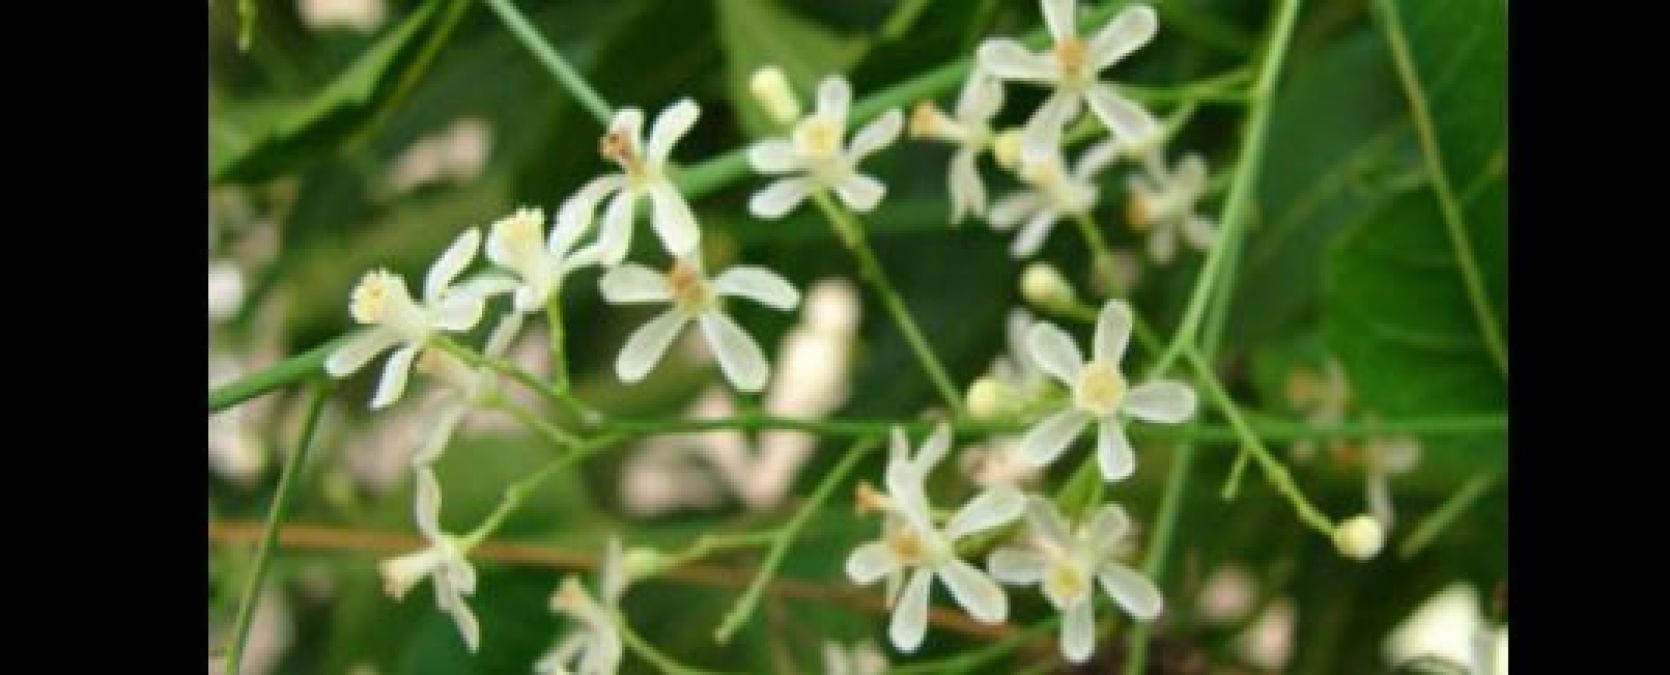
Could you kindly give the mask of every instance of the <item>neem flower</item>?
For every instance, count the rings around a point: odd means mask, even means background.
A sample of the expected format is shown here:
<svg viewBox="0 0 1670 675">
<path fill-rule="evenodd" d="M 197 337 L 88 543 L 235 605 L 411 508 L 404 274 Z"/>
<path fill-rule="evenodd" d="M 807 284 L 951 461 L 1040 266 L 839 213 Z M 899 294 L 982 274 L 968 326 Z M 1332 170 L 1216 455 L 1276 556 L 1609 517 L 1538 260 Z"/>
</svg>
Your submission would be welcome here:
<svg viewBox="0 0 1670 675">
<path fill-rule="evenodd" d="M 515 273 L 521 282 L 514 291 L 514 305 L 518 312 L 532 312 L 542 308 L 550 297 L 559 290 L 564 276 L 570 272 L 596 262 L 596 249 L 592 248 L 577 252 L 571 251 L 585 230 L 578 219 L 561 223 L 550 232 L 548 240 L 544 232 L 544 213 L 539 208 L 524 208 L 494 223 L 486 241 L 486 256 L 495 264 Z"/>
<path fill-rule="evenodd" d="M 1011 244 L 1011 255 L 1016 258 L 1027 258 L 1036 254 L 1058 221 L 1086 213 L 1094 206 L 1099 192 L 1094 181 L 1095 176 L 1119 158 L 1122 148 L 1117 140 L 1109 139 L 1086 149 L 1069 173 L 1060 150 L 1053 150 L 1041 155 L 1022 154 L 1018 159 L 1017 174 L 1027 188 L 1000 199 L 990 210 L 987 220 L 995 230 L 1010 230 L 1025 221 Z"/>
<path fill-rule="evenodd" d="M 723 312 L 722 297 L 743 297 L 779 310 L 790 310 L 798 304 L 801 295 L 777 273 L 757 266 L 734 266 L 710 281 L 704 276 L 699 256 L 676 259 L 666 275 L 636 264 L 626 263 L 607 272 L 600 281 L 601 292 L 608 303 L 671 303 L 671 308 L 632 333 L 616 360 L 616 373 L 625 383 L 639 382 L 659 361 L 671 343 L 688 323 L 696 320 L 726 378 L 739 389 L 752 392 L 762 390 L 769 374 L 769 365 L 759 344 Z"/>
<path fill-rule="evenodd" d="M 403 279 L 382 268 L 367 273 L 352 291 L 350 309 L 356 322 L 372 327 L 357 335 L 330 354 L 324 365 L 330 375 L 341 378 L 357 371 L 373 358 L 398 345 L 402 346 L 387 360 L 371 405 L 375 410 L 396 402 L 403 394 L 413 360 L 437 332 L 462 332 L 473 328 L 483 316 L 485 286 L 452 290 L 451 285 L 476 256 L 481 238 L 479 230 L 471 228 L 458 237 L 428 271 L 424 286 L 423 303 L 418 303 L 412 298 Z"/>
<path fill-rule="evenodd" d="M 1067 386 L 1072 394 L 1064 409 L 1048 417 L 1029 430 L 1022 441 L 1024 455 L 1038 467 L 1052 463 L 1092 421 L 1097 422 L 1097 459 L 1104 478 L 1110 481 L 1124 479 L 1134 473 L 1135 457 L 1124 431 L 1122 415 L 1159 423 L 1179 423 L 1193 416 L 1198 401 L 1195 392 L 1185 384 L 1170 380 L 1152 381 L 1130 389 L 1119 367 L 1132 331 L 1133 315 L 1128 304 L 1120 300 L 1110 300 L 1099 313 L 1093 343 L 1093 358 L 1087 363 L 1071 337 L 1055 325 L 1040 321 L 1032 326 L 1028 340 L 1034 359 L 1047 374 Z"/>
<path fill-rule="evenodd" d="M 959 96 L 954 118 L 947 116 L 929 101 L 923 101 L 916 106 L 910 119 L 909 132 L 913 138 L 925 138 L 947 142 L 959 146 L 950 163 L 948 181 L 952 205 L 951 222 L 960 222 L 965 214 L 984 215 L 987 202 L 986 192 L 976 165 L 977 157 L 992 144 L 995 135 L 990 123 L 1004 102 L 1001 82 L 977 67 L 970 74 Z"/>
<path fill-rule="evenodd" d="M 903 127 L 903 115 L 897 109 L 889 111 L 857 132 L 848 144 L 842 144 L 848 123 L 852 94 L 850 84 L 840 76 L 829 76 L 822 81 L 817 92 L 817 110 L 797 123 L 789 137 L 760 141 L 751 146 L 747 154 L 750 165 L 761 174 L 799 174 L 778 179 L 752 196 L 749 203 L 750 212 L 759 218 L 780 219 L 816 190 L 832 189 L 847 206 L 859 212 L 867 212 L 875 208 L 885 194 L 885 185 L 879 180 L 856 170 L 861 160 L 895 141 Z"/>
<path fill-rule="evenodd" d="M 636 108 L 625 108 L 616 113 L 599 146 L 600 155 L 622 167 L 621 172 L 596 178 L 582 187 L 558 211 L 558 230 L 583 232 L 591 224 L 596 208 L 607 197 L 614 195 L 606 207 L 595 248 L 598 261 L 611 267 L 623 261 L 629 249 L 636 202 L 645 196 L 651 200 L 652 225 L 670 255 L 683 256 L 695 250 L 700 234 L 695 217 L 684 197 L 665 173 L 672 147 L 696 124 L 701 109 L 687 97 L 664 109 L 654 121 L 647 144 L 642 137 L 643 112 Z"/>
<path fill-rule="evenodd" d="M 1129 520 L 1122 508 L 1114 504 L 1103 505 L 1089 521 L 1072 531 L 1053 502 L 1033 496 L 1026 501 L 1026 516 L 1037 548 L 1002 547 L 993 552 L 987 563 L 994 577 L 1009 584 L 1041 584 L 1046 599 L 1064 615 L 1059 641 L 1065 658 L 1078 664 L 1087 660 L 1094 649 L 1095 636 L 1093 606 L 1095 582 L 1099 582 L 1104 592 L 1131 616 L 1141 621 L 1151 621 L 1159 615 L 1164 601 L 1158 589 L 1147 577 L 1113 559 L 1114 547 L 1129 530 Z"/>
<path fill-rule="evenodd" d="M 1144 172 L 1130 176 L 1128 182 L 1127 218 L 1134 230 L 1148 230 L 1148 252 L 1157 263 L 1169 263 L 1174 256 L 1179 235 L 1194 248 L 1205 251 L 1216 240 L 1216 231 L 1212 220 L 1195 212 L 1195 205 L 1206 190 L 1207 166 L 1199 154 L 1189 153 L 1171 170 L 1165 169 L 1162 158 L 1149 162 Z"/>
<path fill-rule="evenodd" d="M 378 568 L 387 594 L 399 600 L 417 583 L 427 576 L 433 580 L 436 601 L 439 608 L 451 615 L 467 646 L 473 652 L 478 649 L 480 634 L 479 624 L 463 597 L 474 594 L 477 579 L 476 572 L 465 557 L 468 551 L 468 543 L 441 531 L 439 520 L 441 505 L 440 487 L 431 470 L 426 467 L 417 471 L 415 510 L 417 525 L 429 546 L 417 552 L 382 561 Z"/>
<path fill-rule="evenodd" d="M 901 428 L 894 427 L 885 478 L 886 495 L 861 490 L 861 505 L 884 509 L 883 538 L 861 545 L 848 556 L 845 566 L 849 578 L 862 586 L 887 578 L 889 604 L 894 608 L 888 635 L 896 648 L 908 652 L 918 649 L 925 634 L 931 583 L 937 576 L 956 600 L 977 622 L 1000 623 L 1007 616 L 1008 602 L 1000 587 L 982 571 L 957 557 L 954 546 L 957 539 L 1003 525 L 1017 517 L 1022 506 L 1018 492 L 985 491 L 962 507 L 942 529 L 935 525 L 922 482 L 930 471 L 950 451 L 950 428 L 942 424 L 934 431 L 914 458 L 909 456 L 909 443 Z M 909 580 L 900 585 L 909 570 Z"/>
<path fill-rule="evenodd" d="M 552 609 L 567 615 L 578 623 L 580 630 L 567 636 L 535 663 L 534 672 L 550 675 L 613 675 L 618 669 L 623 653 L 623 645 L 616 619 L 619 601 L 628 585 L 621 544 L 618 539 L 611 539 L 599 570 L 600 600 L 587 593 L 577 577 L 566 577 L 551 601 Z"/>
<path fill-rule="evenodd" d="M 1088 103 L 1092 111 L 1117 139 L 1138 144 L 1160 130 L 1158 122 L 1140 105 L 1122 95 L 1113 85 L 1099 81 L 1099 74 L 1149 42 L 1157 32 L 1158 22 L 1154 10 L 1144 4 L 1124 9 L 1086 42 L 1077 35 L 1075 16 L 1077 0 L 1042 0 L 1043 15 L 1055 46 L 1048 52 L 1032 53 L 1016 40 L 999 38 L 987 39 L 978 50 L 978 63 L 1001 79 L 1051 86 L 1055 91 L 1027 122 L 1022 143 L 1028 154 L 1040 155 L 1060 150 L 1062 129 L 1080 115 L 1083 103 Z"/>
</svg>

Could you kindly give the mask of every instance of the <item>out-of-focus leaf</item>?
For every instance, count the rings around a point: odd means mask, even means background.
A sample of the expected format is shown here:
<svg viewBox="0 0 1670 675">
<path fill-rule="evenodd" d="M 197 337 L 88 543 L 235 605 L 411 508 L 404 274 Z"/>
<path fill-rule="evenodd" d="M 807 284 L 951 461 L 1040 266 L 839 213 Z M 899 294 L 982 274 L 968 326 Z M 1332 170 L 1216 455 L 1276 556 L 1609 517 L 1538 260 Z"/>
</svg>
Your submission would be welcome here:
<svg viewBox="0 0 1670 675">
<path fill-rule="evenodd" d="M 829 74 L 845 72 L 865 46 L 865 40 L 838 36 L 819 25 L 792 13 L 774 0 L 715 0 L 719 31 L 726 58 L 728 88 L 742 128 L 751 135 L 758 135 L 773 129 L 772 123 L 752 102 L 748 84 L 750 77 L 757 68 L 768 65 L 780 66 L 804 100 L 809 100 L 819 80 Z"/>
<path fill-rule="evenodd" d="M 264 125 L 245 129 L 211 129 L 211 137 L 220 140 L 210 160 L 209 176 L 213 183 L 258 181 L 287 169 L 313 153 L 336 145 L 358 129 L 397 88 L 397 82 L 415 63 L 434 27 L 442 2 L 436 0 L 423 5 L 369 48 L 355 63 L 312 98 L 283 113 L 259 118 Z M 210 120 L 223 120 L 223 115 L 217 111 Z"/>
</svg>

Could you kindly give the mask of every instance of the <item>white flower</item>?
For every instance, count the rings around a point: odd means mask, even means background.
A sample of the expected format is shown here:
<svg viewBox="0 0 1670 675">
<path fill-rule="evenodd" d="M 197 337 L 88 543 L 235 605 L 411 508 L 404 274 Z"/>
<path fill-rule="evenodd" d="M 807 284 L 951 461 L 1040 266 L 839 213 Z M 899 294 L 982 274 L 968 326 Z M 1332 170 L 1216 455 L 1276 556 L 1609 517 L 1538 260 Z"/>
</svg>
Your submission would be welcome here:
<svg viewBox="0 0 1670 675">
<path fill-rule="evenodd" d="M 896 648 L 907 653 L 919 648 L 925 633 L 932 579 L 938 577 L 959 604 L 981 623 L 999 623 L 1006 618 L 1009 603 L 1001 588 L 982 571 L 957 557 L 954 546 L 958 539 L 1008 523 L 1019 515 L 1023 500 L 1018 490 L 988 490 L 976 496 L 955 513 L 942 530 L 935 526 L 923 484 L 927 474 L 950 450 L 951 433 L 948 426 L 940 424 L 913 459 L 903 430 L 894 428 L 885 476 L 886 496 L 860 492 L 872 505 L 886 511 L 882 538 L 859 546 L 847 558 L 845 568 L 850 579 L 863 586 L 887 578 L 887 598 L 893 610 L 888 636 Z M 900 586 L 908 570 L 909 580 Z"/>
<path fill-rule="evenodd" d="M 843 145 L 852 95 L 850 84 L 840 76 L 829 76 L 821 82 L 817 95 L 817 110 L 797 123 L 789 137 L 760 141 L 751 146 L 747 154 L 750 165 L 761 174 L 800 174 L 778 179 L 752 196 L 749 203 L 750 212 L 757 217 L 775 220 L 783 217 L 816 190 L 833 189 L 846 205 L 859 212 L 867 212 L 875 208 L 885 193 L 885 185 L 874 177 L 857 172 L 856 167 L 864 158 L 894 142 L 903 128 L 903 114 L 892 109 L 856 133 L 850 143 Z"/>
<path fill-rule="evenodd" d="M 386 15 L 384 0 L 299 0 L 297 11 L 304 24 L 316 30 L 322 30 L 339 27 L 345 27 L 361 33 L 371 33 L 383 23 Z"/>
<path fill-rule="evenodd" d="M 1470 584 L 1458 582 L 1449 585 L 1420 606 L 1389 635 L 1383 646 L 1383 653 L 1390 666 L 1401 667 L 1420 659 L 1437 659 L 1462 666 L 1469 675 L 1503 675 L 1507 673 L 1507 625 L 1494 626 L 1481 613 L 1481 601 L 1478 590 Z"/>
<path fill-rule="evenodd" d="M 616 373 L 624 382 L 637 383 L 657 364 L 671 343 L 689 322 L 697 321 L 726 378 L 739 389 L 755 393 L 764 387 L 770 368 L 759 345 L 722 310 L 721 299 L 727 296 L 743 297 L 779 310 L 790 310 L 799 303 L 799 294 L 781 275 L 757 266 L 734 266 L 710 281 L 703 273 L 699 256 L 676 259 L 666 275 L 629 262 L 613 269 L 603 276 L 599 285 L 605 300 L 614 304 L 670 302 L 671 308 L 631 334 L 616 360 Z"/>
<path fill-rule="evenodd" d="M 1122 427 L 1122 415 L 1158 423 L 1181 423 L 1194 415 L 1197 403 L 1196 393 L 1184 383 L 1170 380 L 1153 381 L 1129 389 L 1119 366 L 1132 332 L 1133 316 L 1129 305 L 1120 300 L 1110 300 L 1099 313 L 1093 344 L 1093 357 L 1087 364 L 1071 337 L 1055 325 L 1038 321 L 1030 330 L 1028 341 L 1034 359 L 1047 374 L 1068 387 L 1072 397 L 1063 410 L 1048 417 L 1028 431 L 1022 442 L 1026 456 L 1037 466 L 1047 465 L 1062 453 L 1093 420 L 1098 423 L 1096 457 L 1105 480 L 1113 481 L 1129 477 L 1134 471 L 1136 458 Z"/>
<path fill-rule="evenodd" d="M 1164 264 L 1173 260 L 1179 235 L 1194 248 L 1205 251 L 1216 239 L 1215 226 L 1210 219 L 1195 213 L 1195 205 L 1205 191 L 1207 179 L 1207 167 L 1199 154 L 1189 153 L 1173 169 L 1167 172 L 1161 159 L 1147 162 L 1145 172 L 1128 177 L 1127 219 L 1135 230 L 1148 230 L 1148 252 L 1155 261 Z"/>
<path fill-rule="evenodd" d="M 543 211 L 537 208 L 524 208 L 494 223 L 486 244 L 486 256 L 494 263 L 515 273 L 522 283 L 515 288 L 514 301 L 517 311 L 524 312 L 538 311 L 560 288 L 564 276 L 570 272 L 596 262 L 596 248 L 573 252 L 573 248 L 584 231 L 581 221 L 575 220 L 559 223 L 551 232 L 547 241 L 543 232 L 544 220 Z"/>
<path fill-rule="evenodd" d="M 959 96 L 954 119 L 947 116 L 929 101 L 923 101 L 914 109 L 910 120 L 909 133 L 914 138 L 926 138 L 948 142 L 958 146 L 950 164 L 948 181 L 952 205 L 951 223 L 961 222 L 967 213 L 983 216 L 987 201 L 986 192 L 976 165 L 978 155 L 991 145 L 995 137 L 991 121 L 1003 104 L 1002 83 L 978 67 L 970 73 Z"/>
<path fill-rule="evenodd" d="M 597 259 L 606 266 L 618 265 L 629 251 L 636 201 L 645 196 L 651 200 L 652 225 L 670 256 L 683 256 L 695 250 L 700 234 L 695 217 L 684 197 L 665 173 L 672 148 L 695 124 L 700 114 L 698 105 L 687 98 L 674 103 L 659 114 L 653 123 L 647 145 L 642 136 L 643 112 L 635 108 L 625 108 L 616 113 L 607 132 L 600 142 L 600 155 L 622 167 L 622 172 L 596 178 L 582 187 L 562 205 L 558 215 L 558 229 L 566 232 L 570 228 L 582 232 L 590 226 L 599 203 L 614 194 L 605 210 L 595 246 Z"/>
<path fill-rule="evenodd" d="M 462 332 L 473 328 L 481 319 L 484 308 L 484 296 L 494 291 L 489 283 L 473 284 L 454 290 L 452 284 L 474 258 L 480 245 L 480 231 L 472 227 L 462 234 L 431 267 L 426 275 L 422 304 L 413 300 L 403 279 L 382 268 L 367 273 L 352 292 L 350 309 L 356 322 L 372 327 L 357 335 L 329 355 L 325 363 L 325 370 L 334 377 L 343 377 L 357 371 L 372 359 L 390 348 L 401 346 L 387 361 L 371 405 L 375 410 L 396 402 L 403 394 L 411 364 L 431 337 L 439 332 Z"/>
<path fill-rule="evenodd" d="M 1050 86 L 1055 91 L 1027 122 L 1022 143 L 1026 154 L 1037 155 L 1059 151 L 1063 127 L 1078 117 L 1085 102 L 1114 137 L 1133 145 L 1142 143 L 1161 130 L 1157 120 L 1140 105 L 1120 94 L 1115 86 L 1098 80 L 1101 73 L 1150 41 L 1159 27 L 1154 10 L 1144 4 L 1124 9 L 1086 42 L 1078 36 L 1075 19 L 1076 0 L 1041 0 L 1044 17 L 1055 44 L 1050 52 L 1033 53 L 1013 39 L 987 39 L 978 50 L 978 63 L 999 78 Z"/>
<path fill-rule="evenodd" d="M 1338 551 L 1344 556 L 1358 560 L 1367 560 L 1376 556 L 1384 545 L 1385 531 L 1379 520 L 1369 515 L 1358 515 L 1336 526 L 1333 536 L 1333 540 Z"/>
<path fill-rule="evenodd" d="M 1159 615 L 1164 601 L 1157 587 L 1138 572 L 1112 559 L 1113 548 L 1128 531 L 1130 522 L 1122 508 L 1113 504 L 1103 505 L 1094 516 L 1074 530 L 1070 530 L 1057 507 L 1051 502 L 1034 496 L 1027 499 L 1025 513 L 1037 547 L 1033 549 L 1002 547 L 994 551 L 988 561 L 988 567 L 997 579 L 1009 584 L 1041 584 L 1045 596 L 1063 615 L 1060 643 L 1064 657 L 1079 664 L 1088 659 L 1094 647 L 1093 585 L 1099 581 L 1104 592 L 1133 617 L 1141 621 L 1151 621 Z"/>
<path fill-rule="evenodd" d="M 623 654 L 623 645 L 616 621 L 619 601 L 627 586 L 627 575 L 621 543 L 612 537 L 599 570 L 600 588 L 600 601 L 587 593 L 577 577 L 567 577 L 551 600 L 552 609 L 567 615 L 579 623 L 579 630 L 567 636 L 535 663 L 533 672 L 554 675 L 611 675 L 617 671 Z"/>
<path fill-rule="evenodd" d="M 451 353 L 431 349 L 424 350 L 417 362 L 417 370 L 446 384 L 449 391 L 440 397 L 427 414 L 433 421 L 423 443 L 410 460 L 415 468 L 429 465 L 438 460 L 458 425 L 471 408 L 489 402 L 498 392 L 498 373 L 486 365 L 471 367 Z M 487 341 L 482 353 L 486 358 L 498 358 L 507 351 L 523 324 L 522 314 L 514 312 L 506 313 Z"/>
<path fill-rule="evenodd" d="M 385 593 L 398 600 L 425 577 L 432 578 L 437 606 L 452 617 L 468 648 L 473 652 L 478 649 L 480 637 L 479 623 L 463 598 L 474 593 L 477 580 L 476 572 L 466 558 L 468 544 L 441 531 L 439 521 L 441 506 L 441 489 L 432 471 L 425 467 L 417 470 L 415 509 L 417 526 L 430 546 L 417 552 L 379 562 Z"/>
<path fill-rule="evenodd" d="M 1363 446 L 1365 482 L 1365 497 L 1370 514 L 1388 531 L 1395 522 L 1395 513 L 1390 492 L 1389 479 L 1394 476 L 1408 473 L 1418 465 L 1421 454 L 1421 447 L 1417 440 L 1407 437 L 1369 439 Z"/>
<path fill-rule="evenodd" d="M 1087 148 L 1069 173 L 1060 150 L 1053 150 L 1041 155 L 1021 155 L 1016 173 L 1028 188 L 999 199 L 988 212 L 987 220 L 995 230 L 1006 231 L 1025 221 L 1012 243 L 1011 254 L 1017 258 L 1026 258 L 1036 254 L 1058 221 L 1086 213 L 1095 205 L 1099 192 L 1094 182 L 1095 175 L 1120 158 L 1119 141 L 1109 139 Z"/>
<path fill-rule="evenodd" d="M 889 663 L 873 643 L 867 641 L 855 643 L 848 648 L 835 642 L 825 640 L 823 648 L 824 675 L 881 675 L 887 671 Z"/>
</svg>

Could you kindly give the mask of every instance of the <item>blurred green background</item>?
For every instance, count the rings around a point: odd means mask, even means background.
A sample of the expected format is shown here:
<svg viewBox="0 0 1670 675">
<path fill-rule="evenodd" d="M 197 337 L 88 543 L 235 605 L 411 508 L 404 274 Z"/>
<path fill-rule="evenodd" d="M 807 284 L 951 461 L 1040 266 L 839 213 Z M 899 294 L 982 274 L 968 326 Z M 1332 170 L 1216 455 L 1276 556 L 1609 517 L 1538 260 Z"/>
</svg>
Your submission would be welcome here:
<svg viewBox="0 0 1670 675">
<path fill-rule="evenodd" d="M 249 50 L 239 50 L 239 2 L 209 4 L 210 383 L 254 372 L 348 330 L 347 293 L 362 272 L 380 264 L 415 280 L 453 236 L 528 204 L 551 211 L 580 184 L 608 168 L 595 152 L 600 129 L 481 2 L 370 0 L 257 2 Z M 1388 43 L 1386 18 L 1365 1 L 1305 2 L 1274 105 L 1267 154 L 1216 363 L 1238 401 L 1270 418 L 1299 419 L 1294 377 L 1337 357 L 1351 382 L 1350 419 L 1506 414 L 1506 384 L 1480 341 Z M 1151 672 L 1393 672 L 1382 651 L 1386 636 L 1419 605 L 1453 581 L 1469 582 L 1501 613 L 1507 566 L 1506 434 L 1427 437 L 1418 467 L 1391 482 L 1400 520 L 1380 558 L 1354 563 L 1301 524 L 1254 470 L 1232 503 L 1218 496 L 1235 456 L 1230 443 L 1200 450 L 1163 582 L 1169 609 L 1151 650 Z M 515 3 L 611 104 L 655 111 L 686 95 L 702 104 L 702 119 L 674 153 L 687 166 L 749 142 L 763 126 L 745 93 L 746 76 L 759 64 L 782 63 L 803 93 L 824 73 L 847 72 L 859 97 L 971 53 L 981 37 L 1025 34 L 1041 25 L 1035 1 L 577 0 Z M 484 562 L 474 606 L 484 627 L 482 652 L 471 657 L 424 587 L 397 604 L 383 595 L 374 563 L 395 550 L 343 551 L 290 546 L 275 558 L 264 603 L 278 609 L 256 626 L 277 649 L 259 665 L 274 673 L 523 673 L 565 626 L 546 604 L 564 572 L 548 566 Z M 890 187 L 886 202 L 865 220 L 882 261 L 957 383 L 971 383 L 1004 348 L 1004 316 L 1021 302 L 1007 239 L 975 220 L 947 228 L 946 146 L 905 140 L 865 164 Z M 1506 320 L 1505 2 L 1394 2 L 1482 275 L 1492 304 Z M 652 580 L 628 593 L 625 608 L 640 632 L 687 663 L 746 672 L 820 672 L 823 641 L 886 640 L 884 615 L 804 598 L 768 602 L 727 646 L 709 636 L 738 590 Z M 405 457 L 421 424 L 410 401 L 374 418 L 365 408 L 375 377 L 363 373 L 339 386 L 289 520 L 351 533 L 413 534 Z M 631 544 L 678 548 L 705 531 L 781 520 L 788 508 L 752 515 L 734 504 L 635 518 L 621 507 L 622 448 L 548 483 L 500 534 L 500 539 L 589 553 L 617 531 Z M 615 351 L 648 313 L 604 307 L 589 269 L 566 284 L 570 360 L 581 396 L 607 411 L 646 417 L 680 416 L 718 375 L 703 359 L 676 355 L 639 386 L 623 388 L 611 372 Z M 260 523 L 298 427 L 306 393 L 296 388 L 210 417 L 209 519 L 213 525 Z M 764 181 L 751 175 L 695 202 L 712 269 L 740 260 L 776 269 L 803 290 L 822 278 L 856 278 L 849 258 L 810 208 L 779 222 L 754 221 L 744 203 Z M 1116 80 L 1159 87 L 1208 77 L 1257 60 L 1271 5 L 1231 0 L 1160 1 L 1160 37 L 1114 70 Z M 439 467 L 449 529 L 472 526 L 496 504 L 503 485 L 541 464 L 550 451 L 509 424 L 484 425 L 460 434 Z M 847 400 L 833 417 L 910 419 L 937 402 L 904 342 L 866 289 Z M 846 589 L 840 561 L 877 526 L 852 514 L 845 485 L 790 552 L 782 577 Z M 1364 511 L 1361 453 L 1324 443 L 1323 451 L 1292 466 L 1299 485 L 1338 519 Z M 208 583 L 211 652 L 220 649 L 251 565 L 252 541 L 212 525 Z M 1202 258 L 1187 248 L 1169 267 L 1144 262 L 1133 301 L 1158 328 L 1174 327 Z M 1216 174 L 1236 161 L 1244 106 L 1205 103 L 1170 149 L 1201 151 Z M 1143 446 L 1137 476 L 1108 491 L 1144 525 L 1155 517 L 1171 452 Z M 1405 559 L 1398 547 L 1437 507 L 1480 476 L 1496 476 L 1430 544 Z M 1140 237 L 1122 224 L 1125 165 L 1103 173 L 1098 219 L 1117 248 L 1141 252 Z M 1282 659 L 1251 656 L 1244 636 L 1269 605 L 1293 608 Z M 1199 599 L 1225 565 L 1247 572 L 1251 599 L 1233 617 L 1202 609 Z M 800 315 L 745 307 L 736 315 L 772 354 Z M 1087 257 L 1070 227 L 1061 226 L 1040 255 L 1082 282 Z M 984 642 L 936 628 L 912 662 L 956 653 Z M 1011 86 L 1000 122 L 1018 125 L 1042 98 L 1039 90 Z M 1011 624 L 1025 626 L 1052 613 L 1031 589 L 1015 589 Z M 991 668 L 1007 673 L 1055 654 L 1053 634 Z M 846 446 L 827 440 L 801 472 L 800 495 Z M 1084 672 L 1106 672 L 1123 658 L 1125 624 Z M 983 162 L 994 197 L 1016 185 Z M 755 561 L 747 552 L 710 561 L 737 570 Z M 879 481 L 879 456 L 862 465 L 857 478 Z M 651 672 L 629 655 L 625 672 Z"/>
</svg>

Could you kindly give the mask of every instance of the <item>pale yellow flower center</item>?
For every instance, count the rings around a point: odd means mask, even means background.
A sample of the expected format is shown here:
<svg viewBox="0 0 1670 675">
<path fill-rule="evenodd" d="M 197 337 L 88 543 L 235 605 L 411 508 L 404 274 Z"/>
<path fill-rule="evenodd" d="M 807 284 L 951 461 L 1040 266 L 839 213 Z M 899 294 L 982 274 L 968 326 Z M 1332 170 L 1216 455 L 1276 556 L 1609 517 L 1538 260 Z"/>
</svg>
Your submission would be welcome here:
<svg viewBox="0 0 1670 675">
<path fill-rule="evenodd" d="M 698 314 L 712 308 L 715 303 L 715 297 L 709 288 L 706 281 L 694 267 L 679 259 L 668 272 L 668 280 L 674 305 L 688 314 Z"/>
<path fill-rule="evenodd" d="M 646 161 L 635 140 L 620 130 L 612 130 L 601 137 L 599 144 L 599 154 L 604 158 L 620 166 L 625 173 L 629 182 L 636 186 L 653 180 L 659 176 L 658 168 Z"/>
<path fill-rule="evenodd" d="M 1069 37 L 1056 44 L 1053 52 L 1062 73 L 1062 84 L 1069 86 L 1080 86 L 1089 82 L 1091 74 L 1088 69 L 1088 53 L 1085 44 L 1076 37 Z"/>
<path fill-rule="evenodd" d="M 1082 597 L 1089 589 L 1089 578 L 1079 566 L 1067 558 L 1058 558 L 1049 564 L 1044 581 L 1052 590 L 1054 596 L 1068 601 Z"/>
<path fill-rule="evenodd" d="M 928 553 L 927 543 L 913 530 L 909 528 L 901 528 L 885 535 L 885 542 L 896 558 L 904 565 L 919 565 L 926 561 Z"/>
<path fill-rule="evenodd" d="M 804 120 L 797 125 L 793 134 L 793 142 L 797 150 L 804 156 L 811 158 L 820 158 L 832 156 L 840 151 L 841 135 L 842 130 L 825 118 L 814 116 Z"/>
<path fill-rule="evenodd" d="M 1100 416 L 1106 416 L 1118 410 L 1127 392 L 1126 380 L 1114 365 L 1099 361 L 1091 361 L 1082 371 L 1074 388 L 1075 401 L 1080 408 Z"/>
</svg>

